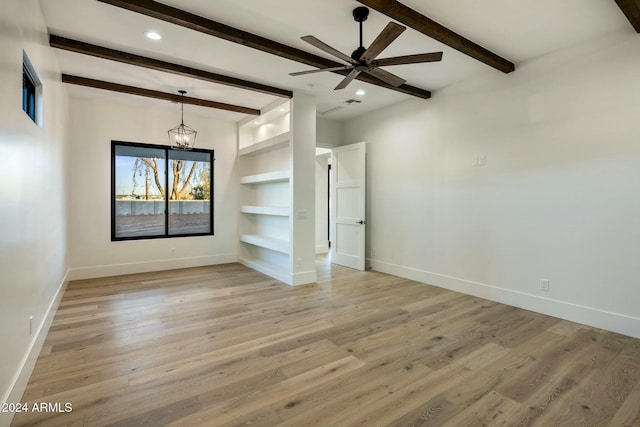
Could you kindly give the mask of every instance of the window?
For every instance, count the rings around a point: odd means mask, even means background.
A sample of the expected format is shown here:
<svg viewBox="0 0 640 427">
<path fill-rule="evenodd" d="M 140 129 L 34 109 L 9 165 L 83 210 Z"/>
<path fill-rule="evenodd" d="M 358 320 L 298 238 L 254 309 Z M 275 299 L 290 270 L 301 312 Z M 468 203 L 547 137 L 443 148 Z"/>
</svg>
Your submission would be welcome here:
<svg viewBox="0 0 640 427">
<path fill-rule="evenodd" d="M 178 237 L 213 234 L 213 151 L 198 149 L 186 151 L 173 150 L 165 146 L 112 141 L 112 190 L 111 241 L 154 238 Z"/>
<path fill-rule="evenodd" d="M 22 100 L 23 112 L 24 110 L 35 123 L 35 99 L 36 87 L 26 67 L 23 64 L 23 83 Z"/>
<path fill-rule="evenodd" d="M 41 107 L 42 103 L 41 101 L 42 85 L 29 59 L 23 50 L 23 67 L 22 90 L 22 109 L 38 126 L 42 125 L 41 116 Z"/>
</svg>

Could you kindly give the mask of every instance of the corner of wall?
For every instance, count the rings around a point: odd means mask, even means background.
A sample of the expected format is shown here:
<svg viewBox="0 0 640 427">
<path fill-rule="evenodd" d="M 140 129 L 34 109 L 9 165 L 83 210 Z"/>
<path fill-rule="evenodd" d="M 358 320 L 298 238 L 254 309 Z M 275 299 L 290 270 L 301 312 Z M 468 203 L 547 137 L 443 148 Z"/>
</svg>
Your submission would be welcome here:
<svg viewBox="0 0 640 427">
<path fill-rule="evenodd" d="M 2 402 L 20 402 L 25 391 L 31 375 L 44 344 L 48 333 L 69 281 L 70 270 L 68 270 L 62 280 L 37 330 L 32 339 L 28 349 L 22 360 L 18 370 L 12 382 L 9 386 L 6 396 L 3 396 Z M 14 414 L 1 412 L 0 410 L 0 425 L 4 425 L 6 420 L 6 426 L 10 424 Z"/>
</svg>

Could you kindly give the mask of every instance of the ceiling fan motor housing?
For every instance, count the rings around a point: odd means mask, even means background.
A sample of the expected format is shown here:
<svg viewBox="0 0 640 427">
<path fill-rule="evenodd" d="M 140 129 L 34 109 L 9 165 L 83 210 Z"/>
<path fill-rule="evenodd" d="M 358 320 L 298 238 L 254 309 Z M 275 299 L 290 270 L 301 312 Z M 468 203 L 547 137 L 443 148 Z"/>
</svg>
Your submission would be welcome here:
<svg viewBox="0 0 640 427">
<path fill-rule="evenodd" d="M 364 53 L 365 53 L 366 49 L 365 47 L 361 46 L 355 50 L 351 55 L 351 58 L 355 60 L 356 61 L 360 61 L 361 58 Z"/>
</svg>

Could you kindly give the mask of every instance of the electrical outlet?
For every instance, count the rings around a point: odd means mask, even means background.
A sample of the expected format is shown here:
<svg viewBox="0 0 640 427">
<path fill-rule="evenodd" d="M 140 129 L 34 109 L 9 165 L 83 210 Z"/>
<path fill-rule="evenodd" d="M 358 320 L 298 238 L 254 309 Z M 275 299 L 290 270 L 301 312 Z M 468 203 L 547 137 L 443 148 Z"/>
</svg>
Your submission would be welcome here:
<svg viewBox="0 0 640 427">
<path fill-rule="evenodd" d="M 297 268 L 301 268 L 302 266 L 302 258 L 297 258 L 296 263 Z"/>
<path fill-rule="evenodd" d="M 547 279 L 540 279 L 539 282 L 539 289 L 542 291 L 548 292 L 549 290 L 549 280 Z"/>
<path fill-rule="evenodd" d="M 170 248 L 170 256 L 173 256 L 171 257 L 175 256 L 176 252 L 176 249 L 174 248 Z"/>
<path fill-rule="evenodd" d="M 377 256 L 377 248 L 373 247 L 375 248 L 372 248 L 372 256 L 375 257 Z"/>
</svg>

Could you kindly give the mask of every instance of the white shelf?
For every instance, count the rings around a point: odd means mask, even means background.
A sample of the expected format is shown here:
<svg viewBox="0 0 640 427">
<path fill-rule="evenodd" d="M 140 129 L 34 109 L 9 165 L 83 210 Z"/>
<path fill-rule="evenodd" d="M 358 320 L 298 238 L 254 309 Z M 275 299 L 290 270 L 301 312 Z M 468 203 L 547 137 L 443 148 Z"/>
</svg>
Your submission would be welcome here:
<svg viewBox="0 0 640 427">
<path fill-rule="evenodd" d="M 242 234 L 240 237 L 240 241 L 256 246 L 287 254 L 289 253 L 289 242 L 285 240 L 268 237 L 264 236 L 248 234 Z"/>
<path fill-rule="evenodd" d="M 282 207 L 260 206 L 245 206 L 240 207 L 240 213 L 262 215 L 281 216 L 286 217 L 290 216 L 289 209 L 288 207 Z"/>
<path fill-rule="evenodd" d="M 250 145 L 239 150 L 240 156 L 253 156 L 261 154 L 283 148 L 289 146 L 290 132 L 286 132 L 281 134 L 257 143 Z"/>
<path fill-rule="evenodd" d="M 240 179 L 240 183 L 247 185 L 262 184 L 280 182 L 286 182 L 290 180 L 290 174 L 289 170 L 280 170 L 271 172 L 245 176 Z"/>
</svg>

